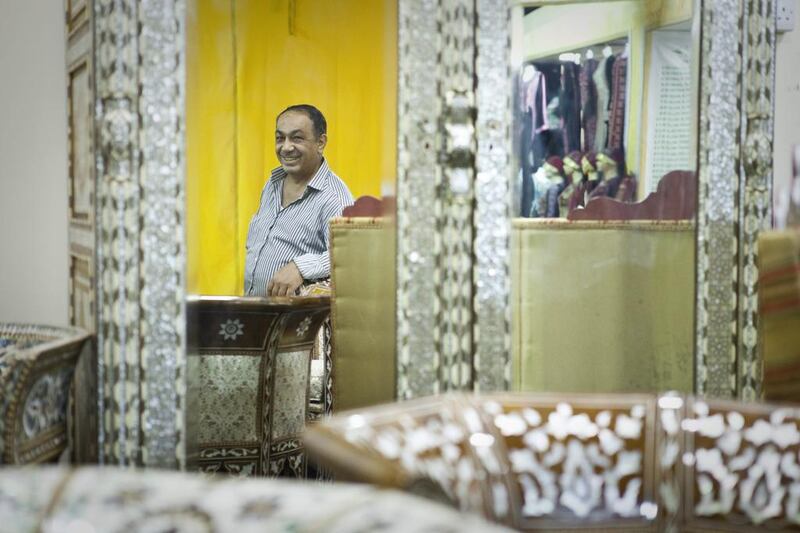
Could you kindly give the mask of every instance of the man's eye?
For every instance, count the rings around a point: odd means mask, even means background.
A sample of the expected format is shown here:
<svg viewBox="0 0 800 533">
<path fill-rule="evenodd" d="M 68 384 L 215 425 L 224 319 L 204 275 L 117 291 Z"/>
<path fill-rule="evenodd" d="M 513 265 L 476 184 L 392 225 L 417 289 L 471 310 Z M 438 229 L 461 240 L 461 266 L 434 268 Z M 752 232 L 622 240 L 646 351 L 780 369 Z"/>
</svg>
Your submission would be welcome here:
<svg viewBox="0 0 800 533">
<path fill-rule="evenodd" d="M 276 137 L 276 142 L 283 142 L 284 138 L 282 137 Z"/>
<path fill-rule="evenodd" d="M 300 142 L 304 139 L 302 137 L 294 136 L 296 137 L 292 137 L 292 141 L 295 142 Z"/>
</svg>

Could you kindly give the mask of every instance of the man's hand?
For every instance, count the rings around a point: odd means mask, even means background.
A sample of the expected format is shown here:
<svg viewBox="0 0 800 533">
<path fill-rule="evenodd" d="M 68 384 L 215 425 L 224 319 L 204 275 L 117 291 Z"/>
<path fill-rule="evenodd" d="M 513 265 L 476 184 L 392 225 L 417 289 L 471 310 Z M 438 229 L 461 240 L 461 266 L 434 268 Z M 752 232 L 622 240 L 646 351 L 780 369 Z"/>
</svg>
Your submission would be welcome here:
<svg viewBox="0 0 800 533">
<path fill-rule="evenodd" d="M 299 270 L 294 262 L 290 262 L 277 271 L 268 284 L 266 293 L 270 296 L 292 296 L 303 283 L 303 278 Z"/>
</svg>

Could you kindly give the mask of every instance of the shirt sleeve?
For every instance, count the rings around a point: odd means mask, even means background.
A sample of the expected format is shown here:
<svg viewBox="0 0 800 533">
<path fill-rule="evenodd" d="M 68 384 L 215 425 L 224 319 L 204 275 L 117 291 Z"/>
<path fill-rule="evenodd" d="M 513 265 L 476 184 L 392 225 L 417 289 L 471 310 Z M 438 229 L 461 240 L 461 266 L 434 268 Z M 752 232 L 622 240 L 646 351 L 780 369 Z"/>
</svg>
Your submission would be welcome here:
<svg viewBox="0 0 800 533">
<path fill-rule="evenodd" d="M 349 191 L 345 191 L 346 194 L 335 194 L 331 202 L 327 204 L 325 213 L 323 217 L 324 222 L 322 227 L 325 251 L 317 254 L 313 253 L 304 254 L 296 257 L 293 260 L 301 274 L 304 280 L 313 280 L 322 279 L 330 277 L 330 265 L 329 242 L 330 238 L 329 223 L 330 219 L 341 216 L 345 207 L 352 205 L 353 201 Z"/>
</svg>

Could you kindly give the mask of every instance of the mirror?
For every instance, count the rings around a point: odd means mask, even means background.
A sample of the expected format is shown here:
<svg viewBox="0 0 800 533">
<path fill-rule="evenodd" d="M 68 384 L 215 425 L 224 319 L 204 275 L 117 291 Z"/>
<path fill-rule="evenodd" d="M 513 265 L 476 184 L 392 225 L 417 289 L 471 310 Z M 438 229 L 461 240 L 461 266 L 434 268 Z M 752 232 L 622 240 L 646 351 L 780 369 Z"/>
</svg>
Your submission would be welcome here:
<svg viewBox="0 0 800 533">
<path fill-rule="evenodd" d="M 378 221 L 334 228 L 334 221 L 360 197 L 394 197 L 396 158 L 397 13 L 395 1 L 251 2 L 192 0 L 186 3 L 186 164 L 187 340 L 186 435 L 188 468 L 207 472 L 302 477 L 309 475 L 300 437 L 305 423 L 333 411 L 332 375 L 336 374 L 336 409 L 393 399 L 394 367 L 391 332 L 385 335 L 389 348 L 371 345 L 374 357 L 358 358 L 348 346 L 362 347 L 366 335 L 353 336 L 364 324 L 365 308 L 370 320 L 391 329 L 394 311 L 391 284 L 380 281 L 391 276 L 379 266 L 393 264 L 393 226 Z M 331 331 L 336 331 L 338 350 L 349 357 L 337 359 L 330 354 Z M 331 296 L 333 281 L 344 295 L 337 300 Z M 389 297 L 375 305 L 385 286 Z M 270 290 L 276 286 L 285 288 L 278 295 Z M 333 306 L 342 306 L 337 320 Z M 330 253 L 336 240 L 337 254 Z"/>
<path fill-rule="evenodd" d="M 697 128 L 698 34 L 693 32 L 693 3 L 679 0 L 519 4 L 512 9 L 512 33 L 514 182 L 512 203 L 516 217 L 512 226 L 513 388 L 524 390 L 575 392 L 693 391 L 694 371 L 695 236 Z"/>
<path fill-rule="evenodd" d="M 251 219 L 259 209 L 259 199 L 272 170 L 280 166 L 276 153 L 276 118 L 283 109 L 296 104 L 313 104 L 327 120 L 327 142 L 323 154 L 331 170 L 345 183 L 354 199 L 366 195 L 377 197 L 394 195 L 396 139 L 396 2 L 383 1 L 366 3 L 350 0 L 331 2 L 217 2 L 190 0 L 186 7 L 186 188 L 187 288 L 188 294 L 242 295 L 248 234 Z"/>
<path fill-rule="evenodd" d="M 651 340 L 659 321 L 613 297 L 587 321 L 582 308 L 597 310 L 598 296 L 583 279 L 604 263 L 586 260 L 585 250 L 606 249 L 611 263 L 633 249 L 632 261 L 602 282 L 637 303 L 651 296 L 631 289 L 630 274 L 645 278 L 655 265 L 684 265 L 675 254 L 656 254 L 639 241 L 610 247 L 577 244 L 565 260 L 545 262 L 551 251 L 531 256 L 521 277 L 520 234 L 509 232 L 508 190 L 518 177 L 507 171 L 511 88 L 507 90 L 509 27 L 507 1 L 425 3 L 398 1 L 398 144 L 409 149 L 398 154 L 398 190 L 433 192 L 406 196 L 409 205 L 398 205 L 398 250 L 409 250 L 409 267 L 397 256 L 398 347 L 423 348 L 398 354 L 397 383 L 410 382 L 403 399 L 438 389 L 449 369 L 437 362 L 437 335 L 444 330 L 451 345 L 462 345 L 450 326 L 475 333 L 462 343 L 475 359 L 454 361 L 479 391 L 523 386 L 511 382 L 509 344 L 517 358 L 523 340 L 549 338 L 565 340 L 577 330 L 584 345 L 573 352 L 562 342 L 549 352 L 550 361 L 561 362 L 564 354 L 577 353 L 588 370 L 606 363 L 596 350 L 609 335 L 588 343 L 582 327 L 614 323 L 613 333 L 633 332 Z M 218 195 L 214 186 L 202 187 L 184 157 L 184 131 L 189 151 L 198 149 L 185 110 L 197 108 L 210 119 L 231 117 L 215 112 L 213 98 L 204 106 L 183 105 L 198 85 L 215 79 L 183 78 L 191 68 L 185 32 L 222 57 L 237 39 L 222 39 L 225 34 L 197 33 L 182 1 L 109 2 L 97 0 L 92 9 L 91 55 L 94 78 L 96 220 L 93 226 L 97 275 L 90 271 L 97 320 L 99 441 L 101 462 L 155 466 L 184 465 L 185 345 L 184 265 L 190 261 L 190 291 L 200 291 L 190 255 L 220 257 L 202 238 L 202 229 L 235 220 L 234 238 L 243 241 L 250 212 L 198 213 L 197 206 Z M 700 65 L 699 110 L 697 184 L 678 175 L 670 180 L 696 185 L 698 204 L 678 200 L 676 210 L 630 202 L 624 210 L 634 220 L 649 220 L 658 227 L 667 215 L 689 226 L 696 206 L 696 244 L 695 389 L 698 394 L 756 399 L 760 393 L 755 265 L 758 230 L 768 225 L 770 216 L 774 19 L 770 2 L 697 1 L 692 19 L 692 72 Z M 672 17 L 669 13 L 688 13 L 689 2 L 641 2 L 647 23 L 609 40 L 627 36 L 630 54 L 636 54 L 635 40 L 654 46 L 655 32 L 684 27 L 689 17 Z M 583 265 L 567 281 L 581 289 L 575 305 L 520 318 L 522 306 L 544 302 L 561 306 L 566 297 L 541 298 L 547 285 L 529 274 L 531 268 L 557 273 L 573 264 Z M 513 230 L 532 224 L 586 224 L 621 219 L 619 204 L 606 197 L 596 198 L 574 212 L 585 218 L 513 220 Z M 428 206 L 455 191 L 460 195 L 458 246 L 441 246 L 441 226 L 427 223 Z M 275 22 L 277 34 L 287 34 L 315 14 L 297 15 L 312 3 L 270 2 L 262 18 L 236 18 L 235 25 Z M 625 174 L 635 175 L 638 197 L 651 190 L 660 172 L 674 164 L 656 165 L 658 143 L 639 148 L 638 162 L 627 155 Z M 469 270 L 475 295 L 451 298 L 443 310 L 441 293 L 433 293 L 431 307 L 419 303 L 437 277 L 455 269 Z M 512 19 L 515 71 L 522 67 L 523 2 L 514 1 Z M 210 291 L 239 293 L 239 268 L 221 263 L 228 288 Z M 630 359 L 646 363 L 651 376 L 672 369 L 654 364 L 650 349 Z M 236 183 L 219 181 L 220 192 L 257 202 Z M 658 84 L 641 70 L 642 106 L 655 94 L 647 84 Z M 442 128 L 450 135 L 451 161 L 441 160 Z M 259 164 L 252 188 L 257 194 L 271 164 Z M 237 109 L 252 106 L 251 92 L 237 90 Z M 643 111 L 639 131 L 646 132 L 654 107 Z M 220 14 L 231 25 L 232 2 L 224 4 Z M 578 232 L 563 231 L 561 245 L 577 239 Z M 441 185 L 443 169 L 461 180 Z M 542 389 L 559 384 L 557 373 L 540 384 Z M 542 9 L 566 3 L 559 0 L 529 5 Z M 521 298 L 526 282 L 538 300 Z M 563 335 L 553 335 L 552 327 L 575 326 Z M 438 92 L 444 78 L 457 91 Z M 509 299 L 514 309 L 513 331 L 509 329 Z M 216 129 L 210 126 L 199 138 L 209 140 Z M 245 164 L 231 155 L 229 169 Z M 234 323 L 223 331 L 234 336 L 239 327 Z M 634 61 L 630 59 L 628 79 L 634 79 Z M 509 298 L 509 277 L 514 283 L 514 298 Z M 592 43 L 570 43 L 569 51 Z M 536 334 L 527 338 L 520 322 Z M 234 137 L 221 141 L 229 151 Z M 264 162 L 273 153 L 264 146 Z M 676 316 L 692 316 L 693 307 Z M 430 307 L 438 320 L 427 320 Z M 631 116 L 637 104 L 627 101 Z"/>
</svg>

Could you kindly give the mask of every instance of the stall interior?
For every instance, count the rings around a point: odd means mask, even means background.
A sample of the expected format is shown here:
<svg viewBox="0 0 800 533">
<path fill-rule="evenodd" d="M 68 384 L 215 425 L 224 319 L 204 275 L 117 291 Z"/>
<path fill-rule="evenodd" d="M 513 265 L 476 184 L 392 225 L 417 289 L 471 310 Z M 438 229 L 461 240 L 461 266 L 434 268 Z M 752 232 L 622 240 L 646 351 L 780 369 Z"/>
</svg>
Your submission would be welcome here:
<svg viewBox="0 0 800 533">
<path fill-rule="evenodd" d="M 625 150 L 628 62 L 628 39 L 619 39 L 556 55 L 526 62 L 519 74 L 517 138 L 519 142 L 520 216 L 532 218 L 566 218 L 571 211 L 581 208 L 592 198 L 610 197 L 623 202 L 633 202 L 636 198 L 636 177 L 626 171 Z"/>
</svg>

